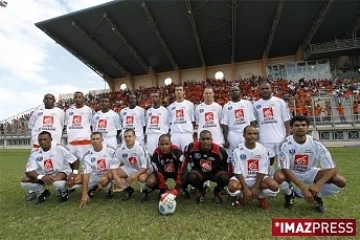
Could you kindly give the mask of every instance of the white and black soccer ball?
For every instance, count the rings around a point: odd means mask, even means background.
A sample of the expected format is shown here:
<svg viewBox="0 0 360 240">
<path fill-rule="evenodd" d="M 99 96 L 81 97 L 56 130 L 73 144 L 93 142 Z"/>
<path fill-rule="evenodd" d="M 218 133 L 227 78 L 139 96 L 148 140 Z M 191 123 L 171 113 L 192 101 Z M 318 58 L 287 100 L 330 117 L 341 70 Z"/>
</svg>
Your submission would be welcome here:
<svg viewBox="0 0 360 240">
<path fill-rule="evenodd" d="M 163 215 L 169 215 L 174 213 L 176 209 L 177 204 L 175 199 L 172 201 L 161 201 L 160 199 L 158 207 L 159 212 Z"/>
</svg>

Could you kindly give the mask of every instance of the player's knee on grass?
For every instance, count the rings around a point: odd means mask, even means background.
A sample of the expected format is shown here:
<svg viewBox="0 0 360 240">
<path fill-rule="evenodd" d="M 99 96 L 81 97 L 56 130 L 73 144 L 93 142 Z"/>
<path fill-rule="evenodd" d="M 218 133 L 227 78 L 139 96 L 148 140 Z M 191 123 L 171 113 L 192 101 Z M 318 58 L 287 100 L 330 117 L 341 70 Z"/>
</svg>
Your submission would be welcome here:
<svg viewBox="0 0 360 240">
<path fill-rule="evenodd" d="M 54 180 L 56 181 L 67 180 L 67 175 L 65 173 L 61 172 L 59 173 L 58 173 L 54 176 Z"/>
<path fill-rule="evenodd" d="M 264 179 L 261 185 L 261 188 L 264 189 L 268 189 L 272 191 L 277 192 L 279 188 L 279 184 L 273 179 L 271 178 L 268 178 Z"/>
<path fill-rule="evenodd" d="M 147 173 L 143 173 L 145 174 L 141 174 L 138 178 L 138 181 L 142 183 L 146 183 L 146 181 L 149 175 Z"/>
<path fill-rule="evenodd" d="M 100 180 L 100 185 L 104 188 L 106 188 L 110 182 L 111 181 L 108 175 L 105 175 L 101 177 Z"/>
<path fill-rule="evenodd" d="M 241 190 L 242 187 L 239 181 L 235 180 L 230 180 L 228 184 L 228 191 L 231 193 L 233 193 L 239 190 Z"/>
<path fill-rule="evenodd" d="M 286 181 L 286 176 L 282 170 L 280 169 L 278 170 L 277 170 L 273 176 L 273 179 L 279 184 L 284 183 L 282 182 Z"/>
<path fill-rule="evenodd" d="M 21 182 L 25 182 L 38 183 L 38 179 L 33 179 L 26 176 L 24 176 L 21 180 Z"/>
<path fill-rule="evenodd" d="M 146 184 L 149 188 L 153 188 L 156 187 L 157 183 L 157 182 L 156 178 L 154 174 L 151 174 L 151 176 L 150 174 L 146 180 Z"/>
<path fill-rule="evenodd" d="M 220 188 L 223 188 L 228 185 L 230 177 L 229 176 L 227 173 L 221 173 L 217 178 L 217 183 Z"/>
<path fill-rule="evenodd" d="M 198 189 L 203 187 L 203 183 L 197 173 L 191 172 L 190 172 L 187 177 L 187 182 L 193 186 L 193 187 L 198 188 Z"/>
<path fill-rule="evenodd" d="M 336 174 L 331 180 L 330 178 L 330 182 L 333 183 L 340 188 L 344 188 L 346 185 L 346 180 L 342 175 Z"/>
</svg>

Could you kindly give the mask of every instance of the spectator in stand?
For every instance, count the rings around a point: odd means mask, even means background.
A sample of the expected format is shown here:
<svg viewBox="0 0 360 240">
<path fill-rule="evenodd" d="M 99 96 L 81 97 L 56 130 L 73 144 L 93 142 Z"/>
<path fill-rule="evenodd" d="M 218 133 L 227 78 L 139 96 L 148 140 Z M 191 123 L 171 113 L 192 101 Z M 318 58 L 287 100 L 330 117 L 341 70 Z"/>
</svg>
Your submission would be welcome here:
<svg viewBox="0 0 360 240">
<path fill-rule="evenodd" d="M 342 122 L 346 122 L 346 119 L 344 114 L 345 110 L 341 103 L 339 103 L 336 109 L 337 109 L 338 113 L 340 117 L 340 121 Z"/>
</svg>

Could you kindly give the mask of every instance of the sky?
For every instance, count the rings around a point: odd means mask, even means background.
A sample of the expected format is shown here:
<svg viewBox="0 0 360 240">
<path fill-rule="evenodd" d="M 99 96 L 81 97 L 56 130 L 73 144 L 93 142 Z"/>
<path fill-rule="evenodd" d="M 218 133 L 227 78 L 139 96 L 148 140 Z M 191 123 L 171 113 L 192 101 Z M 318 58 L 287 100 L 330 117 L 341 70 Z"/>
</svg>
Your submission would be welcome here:
<svg viewBox="0 0 360 240">
<path fill-rule="evenodd" d="M 80 61 L 68 52 L 34 25 L 35 23 L 93 6 L 101 4 L 111 0 L 5 0 L 9 3 L 6 8 L 0 7 L 0 121 L 29 110 L 42 104 L 43 95 L 50 92 L 57 97 L 61 94 L 72 93 L 76 91 L 82 91 L 86 93 L 91 90 L 108 88 L 103 79 Z"/>
</svg>

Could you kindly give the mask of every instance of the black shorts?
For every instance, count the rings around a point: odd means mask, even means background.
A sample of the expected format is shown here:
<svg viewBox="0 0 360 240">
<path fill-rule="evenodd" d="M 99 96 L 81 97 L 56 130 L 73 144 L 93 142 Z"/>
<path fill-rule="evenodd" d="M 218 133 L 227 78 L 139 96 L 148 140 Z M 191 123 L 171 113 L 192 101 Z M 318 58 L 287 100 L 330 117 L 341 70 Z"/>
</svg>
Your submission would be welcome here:
<svg viewBox="0 0 360 240">
<path fill-rule="evenodd" d="M 174 179 L 176 181 L 177 176 L 177 172 L 170 173 L 166 172 L 165 171 L 163 175 L 165 180 L 165 181 L 170 178 L 170 179 Z"/>
<path fill-rule="evenodd" d="M 203 181 L 205 181 L 209 180 L 213 182 L 216 182 L 220 172 L 228 174 L 229 173 L 224 170 L 220 169 L 214 170 L 210 172 L 204 172 L 197 169 L 193 169 L 202 175 L 202 176 Z"/>
</svg>

